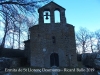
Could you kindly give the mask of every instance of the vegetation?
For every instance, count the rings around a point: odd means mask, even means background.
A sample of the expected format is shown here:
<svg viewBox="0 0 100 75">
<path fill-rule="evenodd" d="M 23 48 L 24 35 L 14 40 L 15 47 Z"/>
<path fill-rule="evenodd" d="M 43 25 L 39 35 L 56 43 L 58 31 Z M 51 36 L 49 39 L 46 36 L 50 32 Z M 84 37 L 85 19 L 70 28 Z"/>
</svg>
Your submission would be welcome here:
<svg viewBox="0 0 100 75">
<path fill-rule="evenodd" d="M 22 48 L 23 46 L 22 41 L 26 40 L 27 38 L 28 40 L 28 35 L 29 35 L 28 31 L 29 27 L 30 27 L 37 23 L 38 16 L 37 15 L 37 9 L 44 5 L 46 3 L 50 1 L 48 0 L 0 0 L 0 33 L 1 31 L 0 35 L 0 39 L 1 47 L 14 48 Z"/>
<path fill-rule="evenodd" d="M 98 51 L 100 51 L 100 30 L 98 30 L 94 32 L 92 32 L 85 28 L 79 28 L 81 29 L 77 32 L 76 33 L 76 44 L 77 52 L 80 53 L 88 53 L 86 52 L 91 53 Z"/>
</svg>

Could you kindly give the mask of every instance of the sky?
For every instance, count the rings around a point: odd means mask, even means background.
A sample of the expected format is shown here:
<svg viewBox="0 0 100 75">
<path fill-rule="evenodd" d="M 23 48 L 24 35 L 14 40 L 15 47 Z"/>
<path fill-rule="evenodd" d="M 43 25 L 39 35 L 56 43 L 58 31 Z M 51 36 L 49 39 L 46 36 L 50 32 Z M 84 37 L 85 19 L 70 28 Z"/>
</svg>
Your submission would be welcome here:
<svg viewBox="0 0 100 75">
<path fill-rule="evenodd" d="M 74 27 L 75 25 L 75 31 L 78 31 L 80 27 L 82 27 L 86 28 L 91 31 L 95 31 L 99 29 L 100 29 L 100 0 L 52 0 L 55 2 L 66 9 L 65 14 L 66 12 L 66 17 L 67 23 L 72 24 Z"/>
</svg>

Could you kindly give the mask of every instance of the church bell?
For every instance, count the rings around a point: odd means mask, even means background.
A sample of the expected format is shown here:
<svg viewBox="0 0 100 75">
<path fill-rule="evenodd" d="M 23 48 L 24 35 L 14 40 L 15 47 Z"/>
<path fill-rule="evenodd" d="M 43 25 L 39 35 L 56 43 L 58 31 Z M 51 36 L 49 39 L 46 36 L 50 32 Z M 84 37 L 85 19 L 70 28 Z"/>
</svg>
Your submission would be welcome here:
<svg viewBox="0 0 100 75">
<path fill-rule="evenodd" d="M 48 12 L 45 13 L 46 18 L 44 19 L 48 20 L 49 18 L 48 19 L 48 15 L 49 17 Z"/>
</svg>

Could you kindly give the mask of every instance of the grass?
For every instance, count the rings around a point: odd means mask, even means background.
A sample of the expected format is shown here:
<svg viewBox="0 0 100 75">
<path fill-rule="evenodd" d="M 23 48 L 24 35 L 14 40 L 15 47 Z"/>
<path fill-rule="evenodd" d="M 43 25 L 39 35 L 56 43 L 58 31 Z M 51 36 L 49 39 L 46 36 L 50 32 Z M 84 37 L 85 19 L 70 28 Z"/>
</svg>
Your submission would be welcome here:
<svg viewBox="0 0 100 75">
<path fill-rule="evenodd" d="M 10 74 L 15 75 L 52 75 L 52 73 L 50 72 L 30 72 L 33 70 L 28 70 L 28 68 L 34 69 L 41 69 L 43 68 L 31 67 L 16 67 L 18 68 L 13 68 L 19 70 L 19 72 L 13 72 Z M 62 72 L 58 72 L 58 75 L 82 75 L 82 72 L 75 72 L 77 71 L 68 72 L 66 71 L 65 73 L 64 68 L 59 68 L 64 70 Z M 82 68 L 83 67 L 81 63 L 82 62 L 78 62 L 78 66 L 79 64 L 78 68 Z M 72 68 L 68 68 L 66 69 L 70 69 Z M 25 71 L 25 69 L 26 69 L 26 70 Z M 22 70 L 22 71 L 21 72 L 21 70 Z M 38 70 L 38 71 L 39 71 L 40 70 Z"/>
<path fill-rule="evenodd" d="M 12 75 L 52 75 L 52 73 L 42 73 L 44 72 L 40 73 L 33 73 L 29 72 L 31 73 L 27 72 L 26 73 L 24 72 L 22 73 L 12 73 Z M 76 72 L 74 72 L 70 73 L 72 72 L 66 73 L 68 72 L 64 73 L 66 72 L 59 72 L 58 75 L 82 75 L 82 73 L 78 72 L 80 73 Z"/>
</svg>

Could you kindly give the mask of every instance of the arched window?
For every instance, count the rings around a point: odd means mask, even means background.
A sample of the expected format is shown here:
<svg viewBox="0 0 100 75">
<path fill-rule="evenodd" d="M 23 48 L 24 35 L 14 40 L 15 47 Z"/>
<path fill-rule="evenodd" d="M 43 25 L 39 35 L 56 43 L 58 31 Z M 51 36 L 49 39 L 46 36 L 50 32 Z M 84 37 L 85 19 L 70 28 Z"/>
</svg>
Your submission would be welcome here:
<svg viewBox="0 0 100 75">
<path fill-rule="evenodd" d="M 57 10 L 54 11 L 55 17 L 55 23 L 60 23 L 60 12 Z"/>
<path fill-rule="evenodd" d="M 45 11 L 43 12 L 44 18 L 44 23 L 50 23 L 51 20 L 49 19 L 51 18 L 50 15 L 50 11 Z"/>
</svg>

